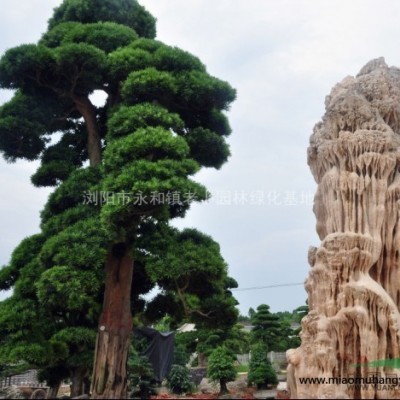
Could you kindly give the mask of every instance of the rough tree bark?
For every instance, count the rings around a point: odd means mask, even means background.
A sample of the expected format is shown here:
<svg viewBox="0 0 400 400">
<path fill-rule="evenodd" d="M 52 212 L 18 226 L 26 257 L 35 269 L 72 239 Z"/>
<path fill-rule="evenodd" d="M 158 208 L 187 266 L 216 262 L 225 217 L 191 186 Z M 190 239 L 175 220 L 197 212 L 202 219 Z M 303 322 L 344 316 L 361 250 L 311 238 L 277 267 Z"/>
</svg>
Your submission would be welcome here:
<svg viewBox="0 0 400 400">
<path fill-rule="evenodd" d="M 129 348 L 131 340 L 132 320 L 130 305 L 132 276 L 133 272 L 133 261 L 129 247 L 126 243 L 119 243 L 113 245 L 108 254 L 105 269 L 106 275 L 104 300 L 102 313 L 100 319 L 96 343 L 91 390 L 92 398 L 105 399 L 118 399 L 127 397 L 127 373 L 126 368 Z M 96 115 L 96 110 L 88 97 L 74 95 L 73 99 L 77 109 L 84 118 L 88 136 L 88 153 L 91 167 L 101 165 L 101 137 Z"/>
<path fill-rule="evenodd" d="M 88 136 L 88 141 L 87 146 L 90 163 L 91 166 L 98 166 L 101 162 L 101 137 L 99 132 L 99 128 L 97 123 L 96 112 L 95 108 L 88 97 L 74 95 L 73 100 L 75 104 L 77 109 L 81 114 L 84 118 Z"/>
<path fill-rule="evenodd" d="M 131 338 L 132 322 L 130 303 L 131 286 L 133 270 L 133 259 L 129 248 L 126 243 L 114 244 L 109 253 L 106 265 L 106 282 L 103 309 L 100 320 L 95 352 L 94 368 L 92 380 L 92 398 L 99 399 L 114 399 L 127 398 L 127 375 L 126 371 L 128 352 Z"/>
<path fill-rule="evenodd" d="M 86 368 L 77 368 L 72 371 L 71 372 L 71 397 L 76 397 L 81 395 L 84 394 L 84 380 L 86 373 Z"/>
<path fill-rule="evenodd" d="M 228 394 L 229 392 L 228 393 L 227 383 L 224 379 L 220 379 L 220 395 Z"/>
<path fill-rule="evenodd" d="M 57 396 L 59 389 L 61 385 L 61 381 L 60 381 L 56 384 L 55 384 L 48 389 L 46 397 L 48 399 L 53 399 L 57 398 Z"/>
</svg>

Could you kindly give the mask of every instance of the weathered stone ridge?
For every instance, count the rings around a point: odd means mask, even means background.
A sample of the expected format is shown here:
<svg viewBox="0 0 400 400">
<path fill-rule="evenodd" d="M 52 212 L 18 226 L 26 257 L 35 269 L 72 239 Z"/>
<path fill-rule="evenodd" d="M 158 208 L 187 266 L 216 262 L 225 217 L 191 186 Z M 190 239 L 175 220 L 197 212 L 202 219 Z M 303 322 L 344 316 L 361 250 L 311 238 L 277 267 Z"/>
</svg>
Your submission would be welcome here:
<svg viewBox="0 0 400 400">
<path fill-rule="evenodd" d="M 383 57 L 367 63 L 356 77 L 348 77 L 334 87 L 325 102 L 326 112 L 321 122 L 315 125 L 308 150 L 308 162 L 318 186 L 314 208 L 317 221 L 317 231 L 321 241 L 320 248 L 311 248 L 309 252 L 310 272 L 305 284 L 308 293 L 309 313 L 302 321 L 301 348 L 288 351 L 288 383 L 292 398 L 351 398 L 374 399 L 400 398 L 400 385 L 353 385 L 329 383 L 329 378 L 370 378 L 375 375 L 384 378 L 400 377 L 400 368 L 396 369 L 394 363 L 382 361 L 400 358 L 400 221 L 399 217 L 400 195 L 400 69 L 387 66 Z M 325 384 L 300 383 L 299 378 L 326 378 Z"/>
</svg>

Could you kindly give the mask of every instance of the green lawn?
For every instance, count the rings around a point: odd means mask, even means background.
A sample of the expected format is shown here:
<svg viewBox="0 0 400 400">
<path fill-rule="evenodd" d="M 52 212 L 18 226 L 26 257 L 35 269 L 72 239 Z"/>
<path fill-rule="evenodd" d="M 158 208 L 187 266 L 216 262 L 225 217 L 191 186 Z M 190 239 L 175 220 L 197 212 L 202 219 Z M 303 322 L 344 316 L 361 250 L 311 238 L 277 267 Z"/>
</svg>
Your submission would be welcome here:
<svg viewBox="0 0 400 400">
<path fill-rule="evenodd" d="M 247 365 L 237 365 L 239 366 L 235 366 L 236 372 L 239 373 L 244 372 L 248 372 L 249 368 L 249 366 Z"/>
</svg>

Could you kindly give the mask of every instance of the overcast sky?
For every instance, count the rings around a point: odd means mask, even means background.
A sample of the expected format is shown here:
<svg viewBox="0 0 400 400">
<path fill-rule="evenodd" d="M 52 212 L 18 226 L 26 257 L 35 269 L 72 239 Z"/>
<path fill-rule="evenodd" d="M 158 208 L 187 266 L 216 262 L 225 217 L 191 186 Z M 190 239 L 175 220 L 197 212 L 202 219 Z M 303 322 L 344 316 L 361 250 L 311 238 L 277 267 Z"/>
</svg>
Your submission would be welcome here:
<svg viewBox="0 0 400 400">
<path fill-rule="evenodd" d="M 220 171 L 205 170 L 196 177 L 214 194 L 209 203 L 194 206 L 184 221 L 177 221 L 176 225 L 195 227 L 212 236 L 220 243 L 223 255 L 229 265 L 230 272 L 242 289 L 273 285 L 302 283 L 308 274 L 307 253 L 309 245 L 319 245 L 315 229 L 315 220 L 312 210 L 312 199 L 316 186 L 307 165 L 306 154 L 310 134 L 314 125 L 324 113 L 324 99 L 334 84 L 348 75 L 355 75 L 367 61 L 384 55 L 388 64 L 400 66 L 399 33 L 400 2 L 396 0 L 274 0 L 140 0 L 158 20 L 158 40 L 180 47 L 198 56 L 207 66 L 210 73 L 231 83 L 238 90 L 238 97 L 229 114 L 233 132 L 229 140 L 232 156 L 229 161 Z M 30 177 L 36 167 L 35 163 L 18 162 L 10 165 L 0 161 L 0 218 L 1 222 L 0 265 L 7 264 L 14 247 L 25 237 L 38 232 L 39 214 L 48 196 L 49 190 L 32 188 Z M 36 42 L 46 29 L 46 22 L 61 0 L 1 0 L 0 29 L 0 52 L 23 43 Z M 235 292 L 242 314 L 262 303 L 268 303 L 274 311 L 292 310 L 305 303 L 306 295 L 302 285 Z M 0 95 L 0 102 L 7 100 L 10 94 L 3 91 Z"/>
</svg>

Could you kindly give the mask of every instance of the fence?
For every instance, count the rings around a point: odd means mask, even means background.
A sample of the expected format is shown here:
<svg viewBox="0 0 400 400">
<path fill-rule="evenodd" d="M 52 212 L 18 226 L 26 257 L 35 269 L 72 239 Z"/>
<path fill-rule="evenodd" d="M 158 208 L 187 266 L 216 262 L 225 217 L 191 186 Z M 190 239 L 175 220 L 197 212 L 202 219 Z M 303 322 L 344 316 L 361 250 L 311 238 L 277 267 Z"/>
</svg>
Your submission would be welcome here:
<svg viewBox="0 0 400 400">
<path fill-rule="evenodd" d="M 286 356 L 286 352 L 274 352 L 272 351 L 268 353 L 268 359 L 269 359 L 271 363 L 278 363 L 283 364 L 287 363 Z"/>
<path fill-rule="evenodd" d="M 240 365 L 248 365 L 250 361 L 250 354 L 237 354 L 236 356 L 237 360 Z"/>
<path fill-rule="evenodd" d="M 35 387 L 39 388 L 48 386 L 44 383 L 39 383 L 37 376 L 37 370 L 29 370 L 25 372 L 25 373 L 4 378 L 4 379 L 0 380 L 0 388 L 5 388 L 11 386 L 18 386 L 18 387 L 22 386 Z"/>
</svg>

